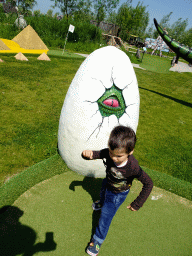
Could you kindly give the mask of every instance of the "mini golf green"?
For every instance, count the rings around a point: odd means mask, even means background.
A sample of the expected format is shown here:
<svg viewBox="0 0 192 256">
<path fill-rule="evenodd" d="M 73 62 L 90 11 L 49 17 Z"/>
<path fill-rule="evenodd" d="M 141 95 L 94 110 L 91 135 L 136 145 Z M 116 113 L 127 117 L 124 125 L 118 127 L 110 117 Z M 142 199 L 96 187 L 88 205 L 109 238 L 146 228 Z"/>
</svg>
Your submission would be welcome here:
<svg viewBox="0 0 192 256">
<path fill-rule="evenodd" d="M 14 220 L 15 212 L 22 212 L 16 219 L 17 232 L 15 234 L 12 227 L 10 230 L 10 237 L 17 236 L 18 243 L 8 243 L 14 252 L 15 254 L 4 254 L 9 256 L 20 255 L 26 256 L 39 255 L 72 256 L 86 255 L 85 249 L 98 220 L 99 216 L 99 212 L 93 212 L 91 206 L 93 201 L 98 199 L 102 179 L 96 179 L 83 176 L 71 171 L 67 171 L 35 185 L 20 196 L 11 207 Z M 134 181 L 133 186 L 126 200 L 117 213 L 112 222 L 109 232 L 105 241 L 101 248 L 99 255 L 109 256 L 121 256 L 169 255 L 191 255 L 192 241 L 192 203 L 188 200 L 154 186 L 152 193 L 142 208 L 137 212 L 132 212 L 125 207 L 137 197 L 142 185 L 138 181 Z"/>
</svg>

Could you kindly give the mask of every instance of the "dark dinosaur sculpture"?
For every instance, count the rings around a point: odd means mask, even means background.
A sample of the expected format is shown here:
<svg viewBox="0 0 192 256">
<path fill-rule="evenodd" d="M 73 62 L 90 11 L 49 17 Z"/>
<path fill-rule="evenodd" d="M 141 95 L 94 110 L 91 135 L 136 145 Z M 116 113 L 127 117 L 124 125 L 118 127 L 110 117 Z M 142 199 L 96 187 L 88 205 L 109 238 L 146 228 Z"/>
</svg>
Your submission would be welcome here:
<svg viewBox="0 0 192 256">
<path fill-rule="evenodd" d="M 184 59 L 188 62 L 192 64 L 192 48 L 190 48 L 177 42 L 166 34 L 166 32 L 161 28 L 159 24 L 158 24 L 156 19 L 154 19 L 154 23 L 158 32 L 167 45 L 178 55 Z"/>
</svg>

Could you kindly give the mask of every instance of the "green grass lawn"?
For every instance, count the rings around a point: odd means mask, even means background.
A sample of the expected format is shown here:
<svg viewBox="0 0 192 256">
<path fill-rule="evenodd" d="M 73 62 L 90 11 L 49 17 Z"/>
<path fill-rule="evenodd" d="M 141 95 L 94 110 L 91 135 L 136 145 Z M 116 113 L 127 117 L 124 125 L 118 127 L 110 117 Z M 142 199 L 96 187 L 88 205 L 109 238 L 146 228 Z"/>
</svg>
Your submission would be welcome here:
<svg viewBox="0 0 192 256">
<path fill-rule="evenodd" d="M 192 74 L 186 73 L 181 74 L 172 72 L 165 74 L 157 73 L 135 69 L 138 80 L 141 100 L 140 111 L 140 117 L 137 135 L 138 139 L 137 149 L 135 153 L 142 165 L 161 172 L 169 174 L 186 181 L 192 182 L 192 160 L 191 156 L 192 151 L 191 144 L 192 143 L 191 112 Z"/>
<path fill-rule="evenodd" d="M 0 175 L 1 185 L 5 178 L 8 178 L 14 174 L 22 171 L 30 166 L 57 153 L 57 136 L 60 114 L 64 99 L 69 86 L 76 72 L 84 59 L 78 56 L 70 54 L 67 51 L 63 57 L 56 56 L 63 51 L 57 52 L 53 50 L 52 54 L 48 54 L 52 62 L 40 61 L 37 60 L 37 56 L 27 55 L 29 62 L 23 62 L 15 60 L 14 55 L 0 55 L 5 62 L 0 64 L 0 88 L 1 128 L 0 137 L 1 165 Z M 170 60 L 153 56 L 145 55 L 141 66 L 147 69 L 146 71 L 138 69 L 135 69 L 140 90 L 140 97 L 141 99 L 139 124 L 137 134 L 138 140 L 135 151 L 135 155 L 141 165 L 165 173 L 192 183 L 192 160 L 191 156 L 192 152 L 191 146 L 192 142 L 192 121 L 191 117 L 192 73 L 181 73 L 169 72 L 170 64 Z"/>
<path fill-rule="evenodd" d="M 157 73 L 170 73 L 169 69 L 171 68 L 171 61 L 173 58 L 173 56 L 169 55 L 167 58 L 167 54 L 165 52 L 163 53 L 166 57 L 160 57 L 155 55 L 151 56 L 151 54 L 146 54 L 146 52 L 143 56 L 142 50 L 140 53 L 141 59 L 137 59 L 135 55 L 135 53 L 129 52 L 128 54 L 131 59 L 132 62 L 140 65 L 140 67 L 144 68 L 149 71 L 151 71 Z M 180 57 L 179 61 L 183 62 L 187 64 L 189 63 Z M 149 48 L 148 51 L 149 53 Z"/>
<path fill-rule="evenodd" d="M 1 63 L 0 74 L 0 86 L 1 128 L 0 135 L 1 167 L 0 174 L 1 182 L 6 176 L 10 176 L 21 171 L 37 162 L 49 157 L 57 152 L 57 133 L 59 118 L 65 95 L 72 80 L 76 72 L 84 58 L 77 57 L 77 58 L 62 58 L 51 56 L 51 62 L 43 61 L 38 61 L 36 57 L 28 55 L 29 62 L 22 62 L 14 59 L 13 55 L 0 55 L 5 62 Z"/>
<path fill-rule="evenodd" d="M 59 57 L 70 58 L 81 58 L 82 60 L 82 56 L 78 55 L 67 50 L 63 51 L 63 49 L 52 49 L 54 50 L 49 50 L 47 54 L 50 58 L 53 56 Z"/>
<path fill-rule="evenodd" d="M 141 67 L 156 73 L 170 73 L 169 69 L 171 64 L 171 60 L 170 60 L 166 58 L 162 58 L 161 56 L 161 60 L 159 56 L 152 56 L 149 54 L 144 54 L 143 59 L 141 64 L 140 62 L 140 65 Z M 143 55 L 142 53 L 141 56 Z"/>
</svg>

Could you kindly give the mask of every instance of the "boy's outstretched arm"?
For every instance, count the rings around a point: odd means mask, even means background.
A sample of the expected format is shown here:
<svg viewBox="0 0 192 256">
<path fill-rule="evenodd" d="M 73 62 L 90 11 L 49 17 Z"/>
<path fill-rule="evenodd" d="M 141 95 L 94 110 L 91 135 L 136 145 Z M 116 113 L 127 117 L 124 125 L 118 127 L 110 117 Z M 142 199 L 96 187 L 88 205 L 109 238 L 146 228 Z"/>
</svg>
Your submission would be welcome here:
<svg viewBox="0 0 192 256">
<path fill-rule="evenodd" d="M 82 157 L 87 159 L 92 160 L 93 158 L 93 151 L 91 150 L 84 150 L 82 153 Z"/>
<path fill-rule="evenodd" d="M 130 205 L 126 207 L 132 211 L 138 211 L 136 210 L 132 207 L 131 206 L 132 205 Z"/>
<path fill-rule="evenodd" d="M 101 151 L 88 150 L 84 150 L 81 155 L 83 159 L 84 158 L 86 160 L 91 160 L 100 159 L 102 158 Z"/>
<path fill-rule="evenodd" d="M 133 211 L 136 211 L 140 209 L 140 207 L 142 207 L 144 203 L 147 199 L 149 196 L 151 192 L 153 187 L 153 183 L 150 177 L 140 168 L 140 171 L 136 177 L 143 185 L 143 186 L 142 190 L 139 195 L 127 208 Z"/>
</svg>

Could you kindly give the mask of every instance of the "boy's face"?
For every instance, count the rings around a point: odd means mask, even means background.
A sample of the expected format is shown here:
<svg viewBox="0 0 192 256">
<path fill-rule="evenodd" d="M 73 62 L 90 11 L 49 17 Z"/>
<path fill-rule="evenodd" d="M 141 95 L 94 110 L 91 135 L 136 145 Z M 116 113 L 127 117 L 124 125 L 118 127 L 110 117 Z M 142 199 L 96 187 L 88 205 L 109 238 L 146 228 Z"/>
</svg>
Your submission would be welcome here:
<svg viewBox="0 0 192 256">
<path fill-rule="evenodd" d="M 124 148 L 117 149 L 111 150 L 109 147 L 109 155 L 111 159 L 112 159 L 115 164 L 120 165 L 127 161 L 129 154 L 130 156 L 133 152 L 132 150 L 132 152 L 128 154 Z"/>
</svg>

